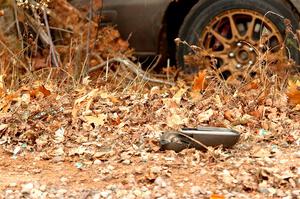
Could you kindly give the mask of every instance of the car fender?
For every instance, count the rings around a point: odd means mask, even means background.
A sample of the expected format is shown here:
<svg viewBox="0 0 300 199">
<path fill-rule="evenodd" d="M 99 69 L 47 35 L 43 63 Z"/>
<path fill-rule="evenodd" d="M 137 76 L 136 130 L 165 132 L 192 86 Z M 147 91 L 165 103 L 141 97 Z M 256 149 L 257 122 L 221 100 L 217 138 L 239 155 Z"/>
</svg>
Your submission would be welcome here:
<svg viewBox="0 0 300 199">
<path fill-rule="evenodd" d="M 109 24 L 116 25 L 124 39 L 128 39 L 130 43 L 140 55 L 145 54 L 149 55 L 157 53 L 157 47 L 159 44 L 159 35 L 162 25 L 162 21 L 165 14 L 167 8 L 171 0 L 125 0 L 103 0 L 103 19 L 102 24 Z"/>
</svg>

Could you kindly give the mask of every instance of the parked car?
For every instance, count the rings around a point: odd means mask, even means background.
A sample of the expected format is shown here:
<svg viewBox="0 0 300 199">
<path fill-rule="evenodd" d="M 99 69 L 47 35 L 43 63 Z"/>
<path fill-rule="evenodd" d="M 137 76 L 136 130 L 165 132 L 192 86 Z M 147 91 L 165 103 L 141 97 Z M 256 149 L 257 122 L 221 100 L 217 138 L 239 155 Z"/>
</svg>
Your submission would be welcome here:
<svg viewBox="0 0 300 199">
<path fill-rule="evenodd" d="M 190 66 L 184 62 L 184 56 L 191 52 L 190 46 L 181 44 L 177 48 L 173 39 L 178 37 L 182 40 L 192 45 L 196 45 L 206 50 L 206 52 L 216 60 L 215 67 L 217 67 L 224 78 L 228 78 L 233 75 L 258 62 L 258 55 L 264 54 L 267 51 L 273 54 L 273 58 L 280 57 L 282 53 L 298 62 L 299 58 L 298 43 L 295 35 L 291 33 L 290 28 L 294 32 L 299 26 L 300 0 L 172 0 L 103 0 L 102 21 L 103 25 L 111 24 L 116 25 L 124 39 L 128 39 L 131 45 L 139 56 L 161 54 L 164 60 L 169 59 L 188 70 Z M 284 42 L 286 46 L 283 47 Z"/>
</svg>

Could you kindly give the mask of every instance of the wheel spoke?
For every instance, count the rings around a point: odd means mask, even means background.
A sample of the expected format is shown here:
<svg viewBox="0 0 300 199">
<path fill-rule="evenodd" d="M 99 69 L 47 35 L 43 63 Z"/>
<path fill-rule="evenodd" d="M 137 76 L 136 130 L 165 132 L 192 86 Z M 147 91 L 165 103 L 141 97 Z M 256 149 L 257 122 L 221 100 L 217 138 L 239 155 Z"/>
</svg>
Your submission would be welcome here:
<svg viewBox="0 0 300 199">
<path fill-rule="evenodd" d="M 248 39 L 252 40 L 253 38 L 253 34 L 255 26 L 255 20 L 256 22 L 255 18 L 252 18 L 252 20 L 247 26 L 247 31 L 244 37 L 244 39 Z"/>
<path fill-rule="evenodd" d="M 241 39 L 241 36 L 239 31 L 233 18 L 233 15 L 230 15 L 229 18 L 230 25 L 232 33 L 232 38 L 233 40 L 237 39 Z"/>
<path fill-rule="evenodd" d="M 230 42 L 227 38 L 223 36 L 214 30 L 210 30 L 211 34 L 220 42 L 222 43 L 224 47 L 228 46 Z"/>
<path fill-rule="evenodd" d="M 210 48 L 207 52 L 210 56 L 215 57 L 223 58 L 228 56 L 227 55 L 227 54 L 225 50 L 221 51 L 214 51 L 211 49 Z"/>
<path fill-rule="evenodd" d="M 234 72 L 238 72 L 237 71 L 233 66 L 232 68 L 233 63 L 226 63 L 228 64 L 224 64 L 219 68 L 219 72 L 222 73 L 226 72 L 224 71 L 230 71 L 233 75 Z"/>
</svg>

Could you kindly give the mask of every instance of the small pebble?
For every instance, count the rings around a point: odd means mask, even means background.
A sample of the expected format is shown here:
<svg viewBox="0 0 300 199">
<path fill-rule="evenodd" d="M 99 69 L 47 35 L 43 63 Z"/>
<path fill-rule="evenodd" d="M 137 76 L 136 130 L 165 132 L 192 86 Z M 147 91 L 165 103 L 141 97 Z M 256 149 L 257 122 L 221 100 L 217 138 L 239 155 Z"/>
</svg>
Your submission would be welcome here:
<svg viewBox="0 0 300 199">
<path fill-rule="evenodd" d="M 93 195 L 92 198 L 93 199 L 100 199 L 101 198 L 101 194 L 99 193 L 97 193 Z"/>
<path fill-rule="evenodd" d="M 128 165 L 132 164 L 130 163 L 132 162 L 128 159 L 127 159 L 123 161 L 123 164 Z"/>
<path fill-rule="evenodd" d="M 41 185 L 40 188 L 41 191 L 45 192 L 47 188 L 47 186 L 45 185 Z"/>
<path fill-rule="evenodd" d="M 102 161 L 98 159 L 96 159 L 93 164 L 96 165 L 101 165 L 102 163 Z"/>
<path fill-rule="evenodd" d="M 161 172 L 162 168 L 158 166 L 153 166 L 155 167 L 151 167 L 151 173 L 157 174 Z"/>
<path fill-rule="evenodd" d="M 298 197 L 300 196 L 300 189 L 298 190 L 296 190 L 292 191 L 292 195 Z"/>
<path fill-rule="evenodd" d="M 111 192 L 112 191 L 103 191 L 100 193 L 101 197 L 106 198 L 110 196 Z"/>
<path fill-rule="evenodd" d="M 295 152 L 294 155 L 296 158 L 300 158 L 300 150 L 299 152 Z"/>
<path fill-rule="evenodd" d="M 60 180 L 62 183 L 67 183 L 69 181 L 68 178 L 64 177 L 61 177 Z"/>
<path fill-rule="evenodd" d="M 17 185 L 17 183 L 11 183 L 10 182 L 9 187 L 16 187 Z"/>
<path fill-rule="evenodd" d="M 136 197 L 141 198 L 142 196 L 142 191 L 138 189 L 135 189 L 133 192 L 133 193 Z"/>
<path fill-rule="evenodd" d="M 66 194 L 68 191 L 64 189 L 59 189 L 58 191 L 57 189 L 57 194 L 62 195 Z"/>
<path fill-rule="evenodd" d="M 162 177 L 159 177 L 155 179 L 154 183 L 159 186 L 159 187 L 164 188 L 168 185 L 167 184 L 165 181 Z"/>
<path fill-rule="evenodd" d="M 195 196 L 197 196 L 201 194 L 202 192 L 202 191 L 201 187 L 197 186 L 193 186 L 191 189 L 191 194 Z"/>
<path fill-rule="evenodd" d="M 22 187 L 21 193 L 30 193 L 31 191 L 34 187 L 33 183 L 29 183 L 21 185 Z"/>
<path fill-rule="evenodd" d="M 13 193 L 13 192 L 14 191 L 9 189 L 5 191 L 6 195 L 9 195 Z"/>
</svg>

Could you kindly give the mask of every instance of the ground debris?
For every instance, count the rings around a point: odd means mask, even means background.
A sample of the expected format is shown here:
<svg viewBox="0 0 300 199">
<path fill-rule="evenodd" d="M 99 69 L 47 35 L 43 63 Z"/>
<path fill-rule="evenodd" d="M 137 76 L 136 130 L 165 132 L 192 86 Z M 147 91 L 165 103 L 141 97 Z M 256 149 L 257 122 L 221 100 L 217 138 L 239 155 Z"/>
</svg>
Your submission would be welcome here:
<svg viewBox="0 0 300 199">
<path fill-rule="evenodd" d="M 31 98 L 25 100 L 20 97 L 31 90 L 20 90 L 10 94 L 13 98 L 6 98 L 7 110 L 0 115 L 1 128 L 0 133 L 1 147 L 6 150 L 0 161 L 0 167 L 8 168 L 5 176 L 9 183 L 17 183 L 14 187 L 4 188 L 9 184 L 1 183 L 2 196 L 16 196 L 16 194 L 45 194 L 68 197 L 72 195 L 86 194 L 103 197 L 161 197 L 167 195 L 172 198 L 187 196 L 191 194 L 196 197 L 245 197 L 249 194 L 259 197 L 293 197 L 298 194 L 299 180 L 299 129 L 298 118 L 286 100 L 278 107 L 268 99 L 261 105 L 265 111 L 258 117 L 248 116 L 253 109 L 253 104 L 245 105 L 243 101 L 257 98 L 256 94 L 240 95 L 231 101 L 224 94 L 211 94 L 203 97 L 203 101 L 197 102 L 190 100 L 192 90 L 177 88 L 159 88 L 145 87 L 142 94 L 131 89 L 123 93 L 119 92 L 111 93 L 108 85 L 95 89 L 85 84 L 72 93 L 68 93 L 45 84 L 45 88 L 51 91 L 50 95 Z M 188 149 L 178 153 L 171 151 L 162 152 L 158 150 L 158 141 L 161 134 L 174 128 L 205 126 L 224 126 L 228 126 L 241 132 L 241 141 L 232 149 L 211 149 L 209 153 Z M 54 175 L 53 179 L 45 181 L 46 191 L 41 191 L 34 182 L 40 182 L 35 176 Z M 14 179 L 11 172 L 25 170 L 29 172 L 26 178 Z M 183 122 L 169 121 L 171 117 L 181 117 Z M 48 169 L 42 165 L 50 162 L 52 168 Z M 34 184 L 32 190 L 26 188 L 28 183 Z M 114 185 L 118 188 L 107 189 L 106 185 Z M 81 176 L 73 176 L 72 172 L 81 172 Z M 53 186 L 51 182 L 58 182 L 64 184 Z M 82 183 L 84 187 L 77 187 L 76 182 Z M 63 175 L 67 180 L 61 181 Z M 9 159 L 4 164 L 3 159 Z"/>
</svg>

